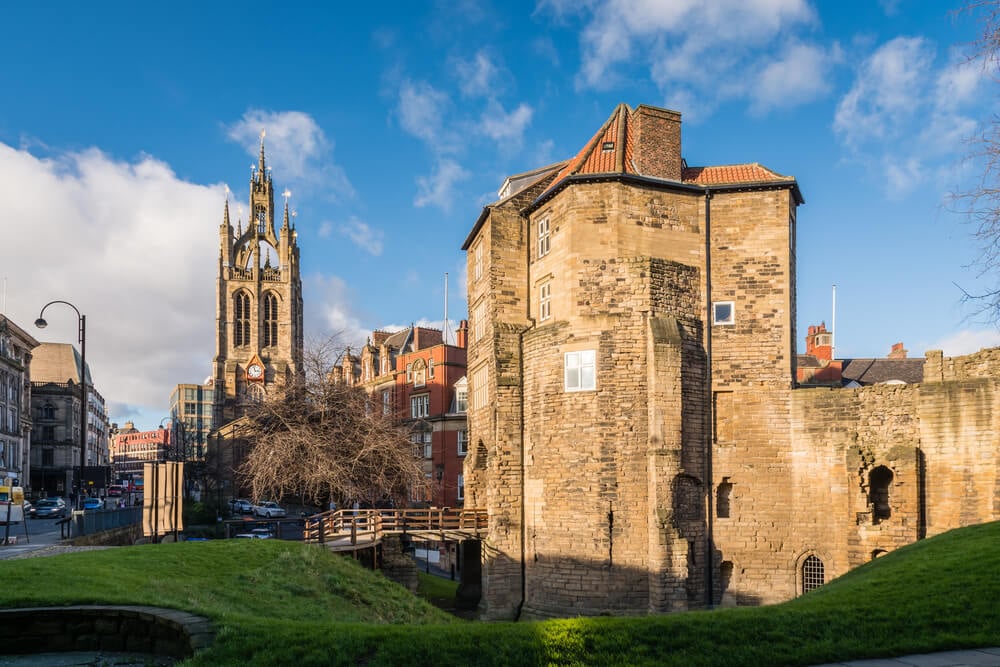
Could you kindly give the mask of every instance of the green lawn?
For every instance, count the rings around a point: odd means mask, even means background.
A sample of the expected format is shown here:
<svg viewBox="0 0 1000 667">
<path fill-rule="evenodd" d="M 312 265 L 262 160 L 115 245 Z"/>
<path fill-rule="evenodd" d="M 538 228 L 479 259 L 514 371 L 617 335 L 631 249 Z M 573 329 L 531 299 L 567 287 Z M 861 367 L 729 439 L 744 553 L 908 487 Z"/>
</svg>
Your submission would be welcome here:
<svg viewBox="0 0 1000 667">
<path fill-rule="evenodd" d="M 312 546 L 280 541 L 221 541 L 152 545 L 13 561 L 0 561 L 0 607 L 96 603 L 147 604 L 183 609 L 212 618 L 219 630 L 214 646 L 188 662 L 194 665 L 608 665 L 749 666 L 798 665 L 967 647 L 1000 645 L 1000 524 L 995 523 L 954 531 L 899 550 L 862 567 L 808 595 L 782 605 L 636 618 L 588 618 L 529 623 L 472 623 L 459 621 L 350 561 Z"/>
</svg>

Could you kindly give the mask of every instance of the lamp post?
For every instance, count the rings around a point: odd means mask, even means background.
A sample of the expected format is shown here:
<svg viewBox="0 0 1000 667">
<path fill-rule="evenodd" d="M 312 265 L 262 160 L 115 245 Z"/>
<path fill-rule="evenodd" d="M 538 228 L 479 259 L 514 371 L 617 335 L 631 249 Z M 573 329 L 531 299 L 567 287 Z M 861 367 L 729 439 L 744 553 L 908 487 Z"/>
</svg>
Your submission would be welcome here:
<svg viewBox="0 0 1000 667">
<path fill-rule="evenodd" d="M 80 432 L 80 468 L 77 495 L 77 508 L 83 510 L 84 477 L 86 461 L 87 425 L 88 398 L 87 393 L 86 366 L 86 317 L 72 304 L 66 301 L 56 300 L 45 304 L 40 311 L 39 317 L 35 322 L 35 326 L 41 329 L 46 327 L 47 323 L 43 316 L 45 311 L 48 306 L 58 303 L 71 307 L 78 314 L 79 340 L 81 353 L 80 374 L 81 397 Z"/>
</svg>

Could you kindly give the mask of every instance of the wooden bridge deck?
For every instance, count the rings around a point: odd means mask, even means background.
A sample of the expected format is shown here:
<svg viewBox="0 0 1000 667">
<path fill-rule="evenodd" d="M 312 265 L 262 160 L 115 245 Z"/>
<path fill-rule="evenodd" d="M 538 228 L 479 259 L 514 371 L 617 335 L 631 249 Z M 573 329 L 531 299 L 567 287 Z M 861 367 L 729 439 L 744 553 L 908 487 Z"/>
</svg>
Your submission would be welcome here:
<svg viewBox="0 0 1000 667">
<path fill-rule="evenodd" d="M 350 551 L 372 547 L 380 543 L 385 534 L 411 535 L 438 539 L 442 541 L 466 539 L 479 536 L 487 527 L 487 511 L 482 509 L 431 508 L 427 509 L 358 509 L 335 510 L 307 517 L 304 532 L 304 542 L 319 543 L 334 551 Z"/>
</svg>

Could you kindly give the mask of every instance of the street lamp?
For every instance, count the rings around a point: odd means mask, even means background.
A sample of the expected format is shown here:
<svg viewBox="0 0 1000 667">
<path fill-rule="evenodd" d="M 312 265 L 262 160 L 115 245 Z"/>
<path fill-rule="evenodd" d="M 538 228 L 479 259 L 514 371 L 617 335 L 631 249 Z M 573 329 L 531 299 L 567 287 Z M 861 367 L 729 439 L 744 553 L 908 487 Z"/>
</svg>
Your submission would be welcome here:
<svg viewBox="0 0 1000 667">
<path fill-rule="evenodd" d="M 58 303 L 71 307 L 78 314 L 79 340 L 81 353 L 80 374 L 81 396 L 80 433 L 80 471 L 78 483 L 77 501 L 78 509 L 83 509 L 84 476 L 85 472 L 87 436 L 87 418 L 88 404 L 86 370 L 86 317 L 72 304 L 66 301 L 57 300 L 46 303 L 41 310 L 38 319 L 34 322 L 37 328 L 43 329 L 48 325 L 43 316 L 45 311 L 48 306 Z"/>
</svg>

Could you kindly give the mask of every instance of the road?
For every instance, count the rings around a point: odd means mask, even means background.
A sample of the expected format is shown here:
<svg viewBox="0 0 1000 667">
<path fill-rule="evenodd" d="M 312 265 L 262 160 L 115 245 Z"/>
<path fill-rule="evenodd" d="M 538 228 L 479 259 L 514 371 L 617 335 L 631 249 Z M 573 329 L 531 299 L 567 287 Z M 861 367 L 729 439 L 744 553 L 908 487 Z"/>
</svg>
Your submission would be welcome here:
<svg viewBox="0 0 1000 667">
<path fill-rule="evenodd" d="M 0 525 L 0 560 L 13 558 L 31 551 L 61 543 L 61 534 L 58 519 L 50 518 L 32 519 L 24 523 L 13 523 L 9 525 Z M 16 544 L 3 544 L 3 537 L 16 538 Z"/>
</svg>

